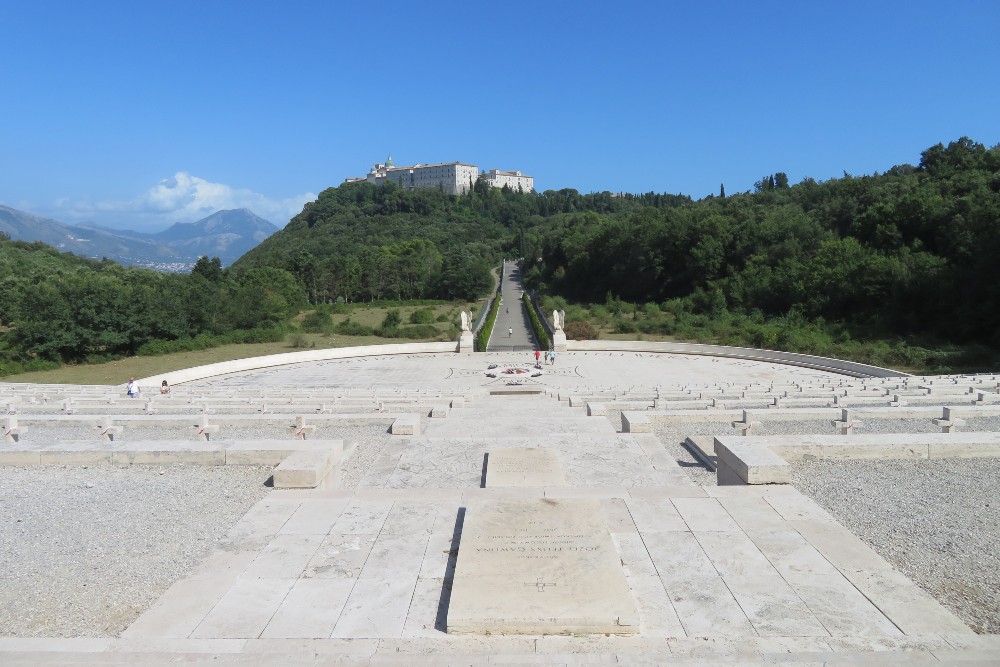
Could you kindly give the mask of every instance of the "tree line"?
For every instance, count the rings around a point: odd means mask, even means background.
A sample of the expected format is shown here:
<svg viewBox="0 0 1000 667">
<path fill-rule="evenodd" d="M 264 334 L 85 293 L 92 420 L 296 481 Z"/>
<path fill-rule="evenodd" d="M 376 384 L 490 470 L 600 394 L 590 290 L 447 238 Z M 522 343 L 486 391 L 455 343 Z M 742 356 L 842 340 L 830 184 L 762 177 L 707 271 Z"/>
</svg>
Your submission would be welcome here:
<svg viewBox="0 0 1000 667">
<path fill-rule="evenodd" d="M 213 337 L 216 342 L 261 340 L 283 336 L 288 316 L 306 304 L 304 290 L 296 278 L 284 270 L 264 266 L 236 275 L 223 271 L 219 259 L 201 258 L 190 275 L 160 273 L 150 270 L 124 267 L 110 260 L 96 261 L 62 253 L 44 244 L 12 241 L 4 237 L 0 239 L 0 375 L 38 367 L 40 362 L 75 362 L 104 360 L 145 351 L 165 351 L 162 343 L 173 342 L 178 350 L 202 337 Z"/>
<path fill-rule="evenodd" d="M 580 303 L 633 303 L 651 311 L 744 317 L 757 323 L 776 318 L 815 327 L 831 322 L 859 337 L 931 337 L 944 342 L 1000 346 L 1000 281 L 994 279 L 996 257 L 1000 256 L 1000 151 L 964 138 L 924 150 L 918 165 L 896 165 L 884 173 L 791 183 L 783 172 L 763 176 L 752 191 L 700 199 L 668 194 L 580 193 L 572 189 L 527 194 L 478 182 L 467 195 L 449 195 L 434 189 L 407 191 L 394 185 L 346 184 L 325 190 L 286 226 L 224 271 L 217 259 L 201 258 L 190 275 L 165 274 L 74 257 L 45 246 L 0 239 L 0 373 L 41 360 L 71 362 L 172 349 L 233 335 L 232 340 L 281 335 L 293 314 L 308 305 L 379 300 L 476 299 L 493 286 L 489 271 L 504 257 L 522 257 L 525 281 L 543 295 Z"/>
<path fill-rule="evenodd" d="M 579 301 L 602 303 L 613 297 L 636 303 L 672 304 L 699 312 L 728 311 L 774 317 L 790 315 L 849 324 L 869 336 L 932 336 L 944 341 L 1000 346 L 1000 281 L 993 278 L 1000 249 L 1000 147 L 989 148 L 965 138 L 945 146 L 940 144 L 923 151 L 919 165 L 899 165 L 882 174 L 858 177 L 847 174 L 822 183 L 808 178 L 792 186 L 784 173 L 763 177 L 751 192 L 724 197 L 711 197 L 679 206 L 638 208 L 609 214 L 583 212 L 558 214 L 525 229 L 525 280 L 543 292 Z"/>
</svg>

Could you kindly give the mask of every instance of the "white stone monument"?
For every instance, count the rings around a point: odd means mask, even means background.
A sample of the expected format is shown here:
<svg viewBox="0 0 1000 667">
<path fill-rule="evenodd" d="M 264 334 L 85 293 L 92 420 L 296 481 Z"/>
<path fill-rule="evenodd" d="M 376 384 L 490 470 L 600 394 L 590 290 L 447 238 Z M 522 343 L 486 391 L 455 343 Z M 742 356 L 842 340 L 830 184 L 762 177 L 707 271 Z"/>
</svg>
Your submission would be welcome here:
<svg viewBox="0 0 1000 667">
<path fill-rule="evenodd" d="M 554 330 L 553 341 L 553 349 L 558 352 L 564 352 L 567 348 L 566 336 L 563 330 L 565 322 L 565 311 L 559 311 L 553 310 L 553 324 Z"/>
<path fill-rule="evenodd" d="M 459 352 L 470 354 L 474 351 L 474 337 L 471 328 L 473 321 L 471 312 L 461 311 L 461 334 L 459 344 Z"/>
</svg>

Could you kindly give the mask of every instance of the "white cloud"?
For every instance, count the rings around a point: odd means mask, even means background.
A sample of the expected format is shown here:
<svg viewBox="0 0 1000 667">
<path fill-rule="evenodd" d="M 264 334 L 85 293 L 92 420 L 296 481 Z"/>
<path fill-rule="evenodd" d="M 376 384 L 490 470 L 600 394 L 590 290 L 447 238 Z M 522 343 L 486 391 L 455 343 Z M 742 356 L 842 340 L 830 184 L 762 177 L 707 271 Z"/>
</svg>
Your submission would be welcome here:
<svg viewBox="0 0 1000 667">
<path fill-rule="evenodd" d="M 316 199 L 316 194 L 308 193 L 277 200 L 248 189 L 235 188 L 221 183 L 214 183 L 182 171 L 161 181 L 131 201 L 73 202 L 63 199 L 55 203 L 64 216 L 79 219 L 85 219 L 101 224 L 141 227 L 166 226 L 175 222 L 190 222 L 198 220 L 220 210 L 246 208 L 280 226 L 300 212 L 305 203 Z"/>
</svg>

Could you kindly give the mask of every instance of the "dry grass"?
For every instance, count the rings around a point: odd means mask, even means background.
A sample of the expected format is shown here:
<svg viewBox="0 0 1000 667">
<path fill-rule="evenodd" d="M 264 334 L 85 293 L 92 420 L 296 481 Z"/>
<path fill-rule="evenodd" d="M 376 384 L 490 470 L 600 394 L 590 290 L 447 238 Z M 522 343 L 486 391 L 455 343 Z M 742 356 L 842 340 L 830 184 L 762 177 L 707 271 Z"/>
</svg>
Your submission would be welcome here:
<svg viewBox="0 0 1000 667">
<path fill-rule="evenodd" d="M 58 369 L 26 373 L 3 378 L 2 382 L 13 382 L 59 384 L 93 384 L 104 385 L 125 384 L 130 376 L 148 377 L 172 371 L 213 363 L 238 359 L 299 351 L 303 349 L 318 349 L 370 345 L 382 345 L 426 341 L 403 339 L 389 339 L 372 336 L 354 337 L 350 336 L 309 334 L 296 333 L 289 336 L 282 342 L 220 346 L 211 349 L 158 356 L 139 356 L 101 364 L 64 366 Z M 304 338 L 307 346 L 293 346 L 289 341 L 292 336 Z"/>
<path fill-rule="evenodd" d="M 106 385 L 125 384 L 130 376 L 147 377 L 192 367 L 230 360 L 307 350 L 370 345 L 383 345 L 440 340 L 450 340 L 453 326 L 457 326 L 461 310 L 477 310 L 482 304 L 478 302 L 448 303 L 432 306 L 398 306 L 404 325 L 413 311 L 430 307 L 434 314 L 434 325 L 441 333 L 433 339 L 384 338 L 373 336 L 347 336 L 336 334 L 290 333 L 283 342 L 225 345 L 211 349 L 158 356 L 138 356 L 100 364 L 84 365 L 70 365 L 47 371 L 39 371 L 4 377 L 3 382 L 66 384 L 91 384 Z M 350 317 L 353 321 L 372 327 L 380 326 L 389 308 L 372 306 L 352 305 Z M 347 319 L 348 315 L 333 315 L 333 321 L 338 322 Z M 441 315 L 447 316 L 447 322 L 437 322 L 436 318 Z M 302 313 L 292 321 L 301 321 Z"/>
</svg>

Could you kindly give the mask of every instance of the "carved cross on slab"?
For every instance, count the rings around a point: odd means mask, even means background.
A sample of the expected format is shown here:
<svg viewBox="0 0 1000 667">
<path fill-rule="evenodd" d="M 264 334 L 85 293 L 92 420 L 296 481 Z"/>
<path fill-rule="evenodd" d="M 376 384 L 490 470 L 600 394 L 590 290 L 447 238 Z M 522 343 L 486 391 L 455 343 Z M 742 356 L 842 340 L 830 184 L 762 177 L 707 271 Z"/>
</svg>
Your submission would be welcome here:
<svg viewBox="0 0 1000 667">
<path fill-rule="evenodd" d="M 555 587 L 558 584 L 551 582 L 543 582 L 542 578 L 538 577 L 535 582 L 530 582 L 523 584 L 526 586 L 532 586 L 536 587 L 537 592 L 544 593 L 547 586 Z"/>
</svg>

